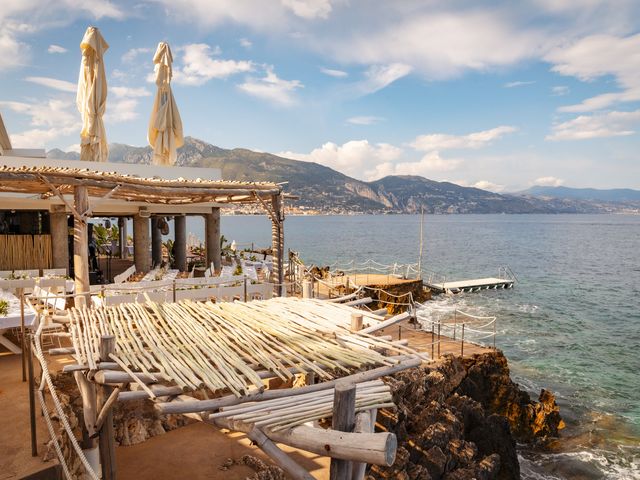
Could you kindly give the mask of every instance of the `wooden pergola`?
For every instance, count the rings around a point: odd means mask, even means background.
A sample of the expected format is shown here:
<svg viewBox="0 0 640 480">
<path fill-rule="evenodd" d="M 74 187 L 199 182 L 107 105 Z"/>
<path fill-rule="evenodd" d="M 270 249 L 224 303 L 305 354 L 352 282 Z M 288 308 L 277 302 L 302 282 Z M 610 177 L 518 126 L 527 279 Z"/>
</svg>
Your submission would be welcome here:
<svg viewBox="0 0 640 480">
<path fill-rule="evenodd" d="M 181 178 L 176 179 L 146 178 L 120 173 L 77 168 L 42 166 L 17 166 L 0 165 L 0 192 L 7 192 L 34 195 L 41 199 L 59 198 L 74 217 L 74 268 L 77 293 L 89 292 L 88 229 L 87 224 L 95 209 L 103 202 L 111 200 L 177 208 L 181 206 L 241 203 L 259 203 L 266 211 L 272 222 L 272 246 L 274 262 L 274 271 L 277 293 L 281 293 L 283 281 L 283 257 L 284 243 L 283 224 L 284 218 L 283 199 L 284 195 L 282 185 L 268 182 L 246 182 L 198 179 L 192 180 Z M 216 229 L 219 237 L 219 207 L 211 213 L 212 219 L 207 224 L 207 231 Z M 140 217 L 145 218 L 144 207 L 140 207 Z M 85 297 L 78 297 L 77 303 L 83 302 Z M 134 215 L 134 234 L 136 229 L 136 219 Z"/>
</svg>

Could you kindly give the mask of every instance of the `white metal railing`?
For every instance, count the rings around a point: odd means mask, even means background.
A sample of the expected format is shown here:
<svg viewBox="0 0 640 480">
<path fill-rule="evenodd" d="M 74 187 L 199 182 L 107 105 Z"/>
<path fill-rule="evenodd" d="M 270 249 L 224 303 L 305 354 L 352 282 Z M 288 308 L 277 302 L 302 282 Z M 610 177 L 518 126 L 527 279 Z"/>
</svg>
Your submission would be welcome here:
<svg viewBox="0 0 640 480">
<path fill-rule="evenodd" d="M 519 281 L 517 277 L 510 267 L 511 266 L 505 265 L 498 267 L 498 278 L 503 279 L 511 280 L 511 281 L 515 282 Z"/>
<path fill-rule="evenodd" d="M 448 337 L 455 341 L 460 341 L 461 349 L 461 355 L 464 355 L 464 342 L 487 347 L 485 342 L 488 338 L 494 349 L 496 348 L 497 324 L 497 317 L 493 316 L 481 316 L 475 315 L 456 309 L 449 313 L 448 318 L 444 319 L 437 319 L 433 317 L 433 313 L 425 309 L 416 309 L 416 318 L 426 332 L 431 331 L 433 336 L 437 331 L 438 339 L 443 335 Z M 425 306 L 416 302 L 417 306 Z M 438 354 L 440 350 L 440 346 L 438 344 Z"/>
</svg>

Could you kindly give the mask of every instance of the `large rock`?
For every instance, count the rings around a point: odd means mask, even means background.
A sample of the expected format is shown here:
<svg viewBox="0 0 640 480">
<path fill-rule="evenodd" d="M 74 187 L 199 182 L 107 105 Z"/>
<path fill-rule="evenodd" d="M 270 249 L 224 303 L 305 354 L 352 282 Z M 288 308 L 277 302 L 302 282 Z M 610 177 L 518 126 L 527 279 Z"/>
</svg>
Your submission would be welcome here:
<svg viewBox="0 0 640 480">
<path fill-rule="evenodd" d="M 398 450 L 395 463 L 390 467 L 372 466 L 369 475 L 371 479 L 386 478 L 437 480 L 477 479 L 482 480 L 497 479 L 501 480 L 521 478 L 516 448 L 516 440 L 531 441 L 556 435 L 562 423 L 553 395 L 543 390 L 539 403 L 534 402 L 511 381 L 506 360 L 501 352 L 493 352 L 462 360 L 458 357 L 448 356 L 439 363 L 406 371 L 384 380 L 391 386 L 397 409 L 396 413 L 384 411 L 379 413 L 378 422 L 398 437 Z"/>
</svg>

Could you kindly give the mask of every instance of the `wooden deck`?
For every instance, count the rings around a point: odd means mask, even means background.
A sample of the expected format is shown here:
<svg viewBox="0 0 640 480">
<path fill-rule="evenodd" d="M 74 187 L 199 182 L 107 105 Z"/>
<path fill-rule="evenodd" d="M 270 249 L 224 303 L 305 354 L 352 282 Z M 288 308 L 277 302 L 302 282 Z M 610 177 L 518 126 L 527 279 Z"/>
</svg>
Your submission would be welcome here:
<svg viewBox="0 0 640 480">
<path fill-rule="evenodd" d="M 408 346 L 413 348 L 418 351 L 426 353 L 434 360 L 446 354 L 468 357 L 477 354 L 481 354 L 491 352 L 491 348 L 482 346 L 477 344 L 453 339 L 444 335 L 440 335 L 440 341 L 438 346 L 438 334 L 432 336 L 431 332 L 427 332 L 416 328 L 415 324 L 411 324 L 408 320 L 376 332 L 377 335 L 391 335 L 394 340 L 403 339 L 409 340 Z"/>
<path fill-rule="evenodd" d="M 436 292 L 441 293 L 456 293 L 469 292 L 490 289 L 507 289 L 512 288 L 514 284 L 514 280 L 501 278 L 489 277 L 488 278 L 472 279 L 449 282 L 435 283 L 426 283 L 427 286 Z"/>
</svg>

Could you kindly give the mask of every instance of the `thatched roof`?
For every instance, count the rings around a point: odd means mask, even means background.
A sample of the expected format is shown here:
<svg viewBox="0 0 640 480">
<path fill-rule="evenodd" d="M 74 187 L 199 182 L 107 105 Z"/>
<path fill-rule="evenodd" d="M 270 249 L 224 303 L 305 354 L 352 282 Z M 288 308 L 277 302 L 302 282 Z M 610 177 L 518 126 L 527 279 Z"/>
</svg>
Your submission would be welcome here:
<svg viewBox="0 0 640 480">
<path fill-rule="evenodd" d="M 103 172 L 94 170 L 62 167 L 39 166 L 31 167 L 14 167 L 0 164 L 0 192 L 12 192 L 32 194 L 39 194 L 45 197 L 58 193 L 63 194 L 72 194 L 74 185 L 86 186 L 90 196 L 101 197 L 107 195 L 111 198 L 129 201 L 144 202 L 155 204 L 183 204 L 213 202 L 220 203 L 238 203 L 257 200 L 257 196 L 264 199 L 282 192 L 282 186 L 268 182 L 247 182 L 197 179 L 191 180 L 180 178 L 176 179 L 146 178 L 114 172 Z"/>
</svg>

